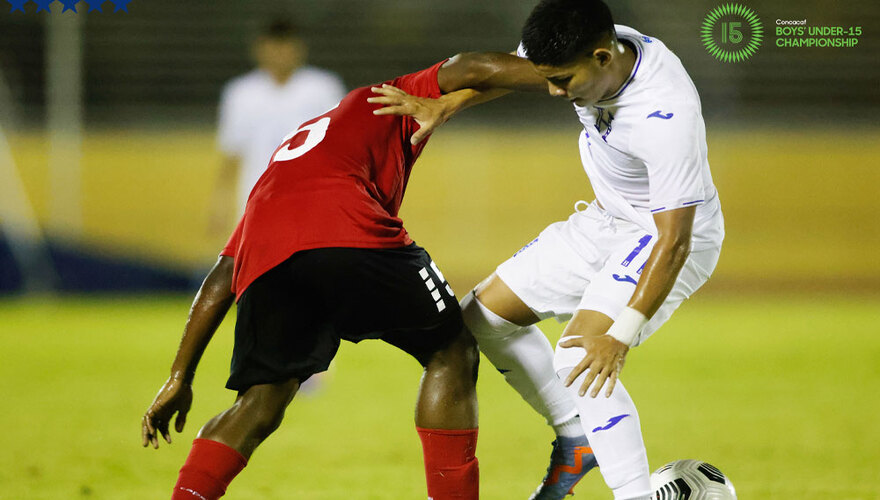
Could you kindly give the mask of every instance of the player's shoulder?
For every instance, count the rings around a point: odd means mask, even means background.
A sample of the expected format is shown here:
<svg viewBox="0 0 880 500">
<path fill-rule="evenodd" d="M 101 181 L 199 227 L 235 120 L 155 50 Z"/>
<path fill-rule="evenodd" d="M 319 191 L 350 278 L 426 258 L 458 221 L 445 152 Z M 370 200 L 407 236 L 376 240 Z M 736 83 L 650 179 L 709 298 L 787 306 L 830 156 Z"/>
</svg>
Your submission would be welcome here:
<svg viewBox="0 0 880 500">
<path fill-rule="evenodd" d="M 330 70 L 314 66 L 308 65 L 297 70 L 296 77 L 309 82 L 313 82 L 317 84 L 342 84 L 342 79 L 338 74 Z"/>
<path fill-rule="evenodd" d="M 679 79 L 687 77 L 683 67 L 675 54 L 658 38 L 646 35 L 630 27 L 622 25 L 614 25 L 619 39 L 629 44 L 636 52 L 636 71 L 640 80 L 651 87 L 657 87 L 653 91 L 670 91 L 678 87 Z"/>
<path fill-rule="evenodd" d="M 655 38 L 646 36 L 634 28 L 626 25 L 616 24 L 614 25 L 615 31 L 618 37 L 634 38 L 638 38 L 647 43 L 653 43 Z"/>
<path fill-rule="evenodd" d="M 232 78 L 223 86 L 223 94 L 224 98 L 231 98 L 238 95 L 246 94 L 252 92 L 260 92 L 269 82 L 269 76 L 263 71 L 256 69 Z"/>
<path fill-rule="evenodd" d="M 662 40 L 656 37 L 645 34 L 629 26 L 616 24 L 615 31 L 618 38 L 628 42 L 636 46 L 639 53 L 643 58 L 652 58 L 672 53 Z"/>
<path fill-rule="evenodd" d="M 619 38 L 631 44 L 636 49 L 636 60 L 633 75 L 635 80 L 628 104 L 653 108 L 659 104 L 675 103 L 681 109 L 689 107 L 699 111 L 700 103 L 697 91 L 679 58 L 659 39 L 641 33 L 632 28 L 621 25 L 615 25 Z"/>
</svg>

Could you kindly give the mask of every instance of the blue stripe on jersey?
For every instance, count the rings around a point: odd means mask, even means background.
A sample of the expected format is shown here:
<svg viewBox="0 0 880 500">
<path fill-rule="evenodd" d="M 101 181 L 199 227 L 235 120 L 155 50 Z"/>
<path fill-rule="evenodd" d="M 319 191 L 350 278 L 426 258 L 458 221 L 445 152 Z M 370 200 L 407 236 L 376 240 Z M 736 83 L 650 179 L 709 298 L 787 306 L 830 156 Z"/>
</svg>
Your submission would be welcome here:
<svg viewBox="0 0 880 500">
<path fill-rule="evenodd" d="M 703 199 L 699 199 L 701 200 L 696 200 L 683 203 L 679 206 L 683 207 L 706 201 Z M 660 211 L 665 210 L 668 208 L 666 207 L 659 207 L 661 208 L 654 209 L 650 211 L 652 213 Z"/>
</svg>

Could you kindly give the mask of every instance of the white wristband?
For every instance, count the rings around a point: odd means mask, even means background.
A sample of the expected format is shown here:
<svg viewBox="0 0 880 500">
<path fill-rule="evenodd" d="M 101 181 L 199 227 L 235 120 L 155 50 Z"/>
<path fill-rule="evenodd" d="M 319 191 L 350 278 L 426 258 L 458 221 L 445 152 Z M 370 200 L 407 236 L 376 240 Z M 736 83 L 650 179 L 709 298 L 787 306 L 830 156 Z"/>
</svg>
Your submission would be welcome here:
<svg viewBox="0 0 880 500">
<path fill-rule="evenodd" d="M 639 311 L 627 306 L 623 310 L 609 329 L 606 334 L 614 338 L 629 347 L 631 347 L 641 330 L 649 320 Z"/>
</svg>

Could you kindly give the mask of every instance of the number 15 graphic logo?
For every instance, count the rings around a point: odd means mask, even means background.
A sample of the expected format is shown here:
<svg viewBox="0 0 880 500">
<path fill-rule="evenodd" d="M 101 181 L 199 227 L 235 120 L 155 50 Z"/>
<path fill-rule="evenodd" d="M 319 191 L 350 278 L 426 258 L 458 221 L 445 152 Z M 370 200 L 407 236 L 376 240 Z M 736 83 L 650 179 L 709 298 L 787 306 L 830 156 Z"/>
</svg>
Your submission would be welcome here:
<svg viewBox="0 0 880 500">
<path fill-rule="evenodd" d="M 710 11 L 702 23 L 701 36 L 703 43 L 710 55 L 723 62 L 738 62 L 746 60 L 754 54 L 760 46 L 763 38 L 763 25 L 755 12 L 751 9 L 739 4 L 725 4 Z"/>
</svg>

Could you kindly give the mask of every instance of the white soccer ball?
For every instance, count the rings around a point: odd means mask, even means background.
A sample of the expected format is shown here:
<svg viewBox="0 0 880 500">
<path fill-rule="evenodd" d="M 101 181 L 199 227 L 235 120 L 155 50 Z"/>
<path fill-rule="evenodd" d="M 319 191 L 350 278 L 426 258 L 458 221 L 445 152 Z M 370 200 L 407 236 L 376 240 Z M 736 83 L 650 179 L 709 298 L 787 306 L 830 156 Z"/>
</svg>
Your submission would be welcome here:
<svg viewBox="0 0 880 500">
<path fill-rule="evenodd" d="M 688 459 L 690 460 L 678 460 L 667 464 L 661 467 L 652 474 L 650 479 L 653 492 L 652 500 L 736 500 L 737 498 L 734 486 L 728 478 L 717 468 L 703 461 Z"/>
</svg>

